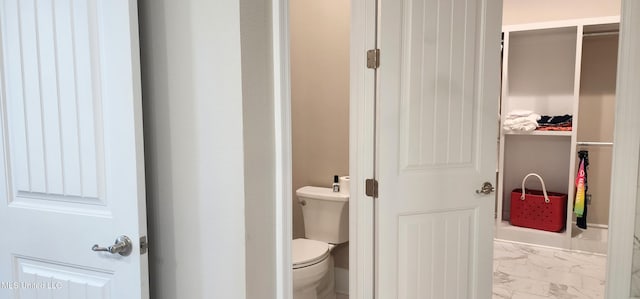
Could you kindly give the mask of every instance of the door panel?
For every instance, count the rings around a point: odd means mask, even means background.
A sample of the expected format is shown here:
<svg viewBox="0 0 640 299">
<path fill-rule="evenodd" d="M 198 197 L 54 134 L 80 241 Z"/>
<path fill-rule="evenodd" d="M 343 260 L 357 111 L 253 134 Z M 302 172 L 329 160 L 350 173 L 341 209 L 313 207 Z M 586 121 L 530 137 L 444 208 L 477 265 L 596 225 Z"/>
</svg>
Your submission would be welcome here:
<svg viewBox="0 0 640 299">
<path fill-rule="evenodd" d="M 401 77 L 401 125 L 400 132 L 402 139 L 401 155 L 404 168 L 431 168 L 438 165 L 471 164 L 475 145 L 473 128 L 474 120 L 475 78 L 476 20 L 477 1 L 470 0 L 466 1 L 407 0 L 407 5 L 403 11 Z"/>
<path fill-rule="evenodd" d="M 85 268 L 62 265 L 56 262 L 35 260 L 27 258 L 17 257 L 14 260 L 14 267 L 17 273 L 17 279 L 22 285 L 16 289 L 18 290 L 19 298 L 63 298 L 67 299 L 96 298 L 113 298 L 110 296 L 111 282 L 113 278 L 113 273 L 103 272 Z"/>
<path fill-rule="evenodd" d="M 98 198 L 97 161 L 96 141 L 100 141 L 102 129 L 96 126 L 93 115 L 100 115 L 100 50 L 97 41 L 97 15 L 96 7 L 89 9 L 87 1 L 56 1 L 54 8 L 51 1 L 4 1 L 4 46 L 6 61 L 8 127 L 12 149 L 11 154 L 15 157 L 16 183 L 19 189 L 42 193 L 64 194 Z"/>
<path fill-rule="evenodd" d="M 476 236 L 473 226 L 476 222 L 477 215 L 474 209 L 442 211 L 428 213 L 399 216 L 399 237 L 398 292 L 398 298 L 467 298 L 474 291 L 468 287 L 472 271 L 470 267 L 474 262 L 474 249 L 472 245 L 476 243 Z"/>
<path fill-rule="evenodd" d="M 96 7 L 89 9 L 86 2 L 58 2 L 56 7 L 51 7 L 51 1 L 5 1 L 4 27 L 6 64 L 6 120 L 9 143 L 6 155 L 11 159 L 9 177 L 14 182 L 15 196 L 9 199 L 11 203 L 58 209 L 98 209 L 104 205 L 104 170 L 102 110 L 102 95 L 100 91 L 100 53 L 109 50 L 104 47 L 100 49 L 97 42 L 98 32 L 97 21 L 99 12 Z"/>
<path fill-rule="evenodd" d="M 18 288 L 0 288 L 0 298 L 144 298 L 148 297 L 147 254 L 141 255 L 138 239 L 146 234 L 142 124 L 136 1 L 130 0 L 0 0 L 0 19 L 2 52 L 0 119 L 0 203 L 0 226 L 8 229 L 0 246 L 0 281 L 18 283 Z M 118 235 L 126 235 L 133 240 L 133 252 L 128 256 L 92 251 L 92 245 L 111 246 Z"/>
<path fill-rule="evenodd" d="M 377 202 L 377 298 L 491 298 L 493 218 L 494 196 L 475 193 L 485 181 L 495 183 L 497 148 L 497 114 L 499 94 L 500 17 L 501 1 L 441 0 L 421 0 L 381 1 L 380 37 L 381 63 L 379 70 L 378 154 L 379 196 Z"/>
</svg>

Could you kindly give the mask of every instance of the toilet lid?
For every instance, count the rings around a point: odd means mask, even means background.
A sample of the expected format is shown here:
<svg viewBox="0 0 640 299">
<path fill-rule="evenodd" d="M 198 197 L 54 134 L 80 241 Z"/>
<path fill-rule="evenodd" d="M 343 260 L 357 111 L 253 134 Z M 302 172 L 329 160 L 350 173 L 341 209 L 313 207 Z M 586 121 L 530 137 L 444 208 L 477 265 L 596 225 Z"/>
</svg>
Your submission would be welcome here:
<svg viewBox="0 0 640 299">
<path fill-rule="evenodd" d="M 329 244 L 320 241 L 305 239 L 294 239 L 292 242 L 292 254 L 293 268 L 295 269 L 304 267 L 312 265 L 317 263 L 323 260 L 330 255 Z"/>
</svg>

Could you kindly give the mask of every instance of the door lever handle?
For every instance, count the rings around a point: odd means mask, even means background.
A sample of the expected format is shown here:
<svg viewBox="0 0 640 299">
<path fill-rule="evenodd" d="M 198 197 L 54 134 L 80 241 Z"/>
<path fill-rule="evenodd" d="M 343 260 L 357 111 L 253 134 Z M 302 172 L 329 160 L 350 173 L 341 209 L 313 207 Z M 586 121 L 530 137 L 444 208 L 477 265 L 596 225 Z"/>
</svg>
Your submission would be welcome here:
<svg viewBox="0 0 640 299">
<path fill-rule="evenodd" d="M 101 252 L 108 252 L 112 254 L 119 254 L 122 256 L 129 256 L 132 251 L 132 243 L 130 238 L 126 236 L 122 235 L 115 240 L 115 244 L 111 246 L 106 247 L 102 247 L 96 244 L 91 247 L 92 251 Z"/>
<path fill-rule="evenodd" d="M 485 194 L 487 195 L 495 191 L 495 189 L 490 182 L 484 182 L 480 190 L 475 190 L 476 194 Z"/>
</svg>

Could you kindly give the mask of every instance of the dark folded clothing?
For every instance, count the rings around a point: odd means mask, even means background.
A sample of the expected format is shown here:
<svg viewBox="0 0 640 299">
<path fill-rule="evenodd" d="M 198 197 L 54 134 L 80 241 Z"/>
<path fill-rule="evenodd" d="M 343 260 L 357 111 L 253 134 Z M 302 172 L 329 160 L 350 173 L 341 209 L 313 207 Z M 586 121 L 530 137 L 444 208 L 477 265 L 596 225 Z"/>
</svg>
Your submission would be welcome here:
<svg viewBox="0 0 640 299">
<path fill-rule="evenodd" d="M 565 114 L 567 115 L 557 116 L 549 116 L 545 115 L 541 116 L 540 120 L 538 120 L 538 124 L 541 125 L 556 125 L 566 123 L 571 123 L 572 121 L 572 115 Z"/>
<path fill-rule="evenodd" d="M 540 120 L 538 120 L 538 128 L 535 130 L 546 131 L 572 131 L 572 115 L 568 115 L 556 116 L 551 116 L 545 115 L 541 116 Z"/>
<path fill-rule="evenodd" d="M 561 123 L 553 124 L 538 124 L 539 129 L 540 128 L 547 127 L 570 127 L 572 126 L 572 122 L 570 121 Z"/>
</svg>

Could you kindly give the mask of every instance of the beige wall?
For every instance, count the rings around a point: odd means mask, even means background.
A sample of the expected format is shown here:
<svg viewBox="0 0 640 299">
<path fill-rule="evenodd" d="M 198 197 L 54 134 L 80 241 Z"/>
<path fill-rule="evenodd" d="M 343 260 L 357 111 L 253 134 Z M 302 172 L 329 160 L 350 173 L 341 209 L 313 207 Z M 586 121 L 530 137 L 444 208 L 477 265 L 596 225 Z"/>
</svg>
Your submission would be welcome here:
<svg viewBox="0 0 640 299">
<path fill-rule="evenodd" d="M 618 39 L 617 35 L 599 36 L 585 38 L 583 42 L 583 50 L 578 127 L 578 141 L 598 141 L 609 142 L 613 141 L 617 65 Z M 609 225 L 610 186 L 612 157 L 612 147 L 585 147 L 589 152 L 590 165 L 588 175 L 588 182 L 589 188 L 588 193 L 592 195 L 592 200 L 588 212 L 588 218 L 590 223 Z"/>
<path fill-rule="evenodd" d="M 621 5 L 621 0 L 518 0 L 504 0 L 503 4 L 504 8 L 503 13 L 503 24 L 508 25 L 569 19 L 620 15 Z"/>
<path fill-rule="evenodd" d="M 349 1 L 339 0 L 291 0 L 290 5 L 292 105 L 293 191 L 306 185 L 331 187 L 333 174 L 348 175 L 349 79 L 349 32 L 350 12 Z M 301 210 L 294 193 L 293 212 L 293 238 L 304 237 L 304 225 Z M 345 246 L 336 250 L 336 267 L 348 268 L 348 251 Z"/>
</svg>

